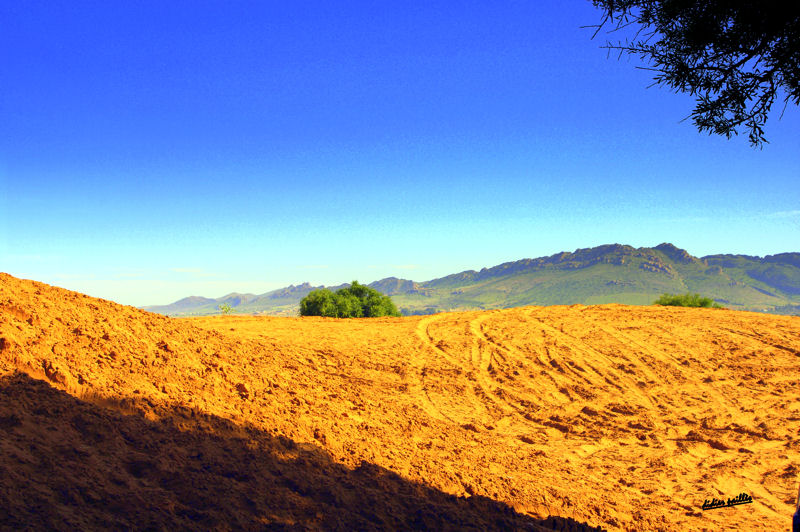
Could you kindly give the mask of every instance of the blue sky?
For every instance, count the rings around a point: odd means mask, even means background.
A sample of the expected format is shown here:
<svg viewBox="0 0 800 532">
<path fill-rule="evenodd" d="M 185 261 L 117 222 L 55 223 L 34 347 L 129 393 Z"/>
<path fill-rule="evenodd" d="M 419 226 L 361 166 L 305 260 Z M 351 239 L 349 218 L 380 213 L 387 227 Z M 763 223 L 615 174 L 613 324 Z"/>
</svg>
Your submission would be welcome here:
<svg viewBox="0 0 800 532">
<path fill-rule="evenodd" d="M 766 127 L 769 144 L 761 150 L 750 149 L 745 135 L 729 140 L 698 133 L 687 119 L 693 100 L 654 86 L 635 60 L 606 58 L 603 33 L 593 40 L 587 28 L 601 19 L 589 1 L 427 2 L 6 2 L 0 5 L 2 85 L 0 99 L 0 270 L 128 304 L 163 304 L 191 294 L 216 297 L 232 291 L 260 293 L 292 283 L 336 284 L 354 279 L 367 283 L 390 275 L 422 281 L 463 270 L 608 243 L 650 246 L 669 241 L 697 256 L 724 252 L 760 255 L 800 250 L 800 112 L 791 106 L 779 121 L 780 104 Z"/>
</svg>

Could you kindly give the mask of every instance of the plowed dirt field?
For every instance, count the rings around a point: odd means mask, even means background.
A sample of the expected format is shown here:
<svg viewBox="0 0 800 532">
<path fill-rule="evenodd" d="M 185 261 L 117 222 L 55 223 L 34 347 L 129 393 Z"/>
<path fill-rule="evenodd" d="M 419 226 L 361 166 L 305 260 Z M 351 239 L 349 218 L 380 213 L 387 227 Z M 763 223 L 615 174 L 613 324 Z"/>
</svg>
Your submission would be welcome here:
<svg viewBox="0 0 800 532">
<path fill-rule="evenodd" d="M 112 529 L 390 529 L 665 530 L 787 530 L 793 513 L 800 463 L 800 318 L 718 310 L 611 305 L 521 308 L 417 317 L 349 320 L 239 316 L 173 319 L 0 273 L 0 528 Z M 702 511 L 704 500 L 733 498 L 741 493 L 751 495 L 753 503 Z"/>
</svg>

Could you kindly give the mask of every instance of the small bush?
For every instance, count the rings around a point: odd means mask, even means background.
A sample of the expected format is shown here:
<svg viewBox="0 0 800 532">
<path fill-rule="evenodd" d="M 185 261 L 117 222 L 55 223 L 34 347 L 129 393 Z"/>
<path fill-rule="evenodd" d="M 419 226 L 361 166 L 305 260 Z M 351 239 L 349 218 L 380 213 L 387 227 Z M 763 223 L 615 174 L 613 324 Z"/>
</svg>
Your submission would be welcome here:
<svg viewBox="0 0 800 532">
<path fill-rule="evenodd" d="M 706 297 L 702 297 L 697 293 L 692 294 L 688 293 L 682 295 L 676 294 L 669 294 L 665 293 L 654 302 L 655 305 L 671 306 L 692 307 L 715 308 L 724 308 L 723 306 L 717 303 L 713 299 Z"/>
<path fill-rule="evenodd" d="M 311 292 L 300 301 L 300 316 L 319 316 L 343 318 L 362 317 L 401 316 L 391 299 L 372 288 L 353 281 L 351 286 L 338 290 L 334 293 L 327 289 L 316 290 Z"/>
</svg>

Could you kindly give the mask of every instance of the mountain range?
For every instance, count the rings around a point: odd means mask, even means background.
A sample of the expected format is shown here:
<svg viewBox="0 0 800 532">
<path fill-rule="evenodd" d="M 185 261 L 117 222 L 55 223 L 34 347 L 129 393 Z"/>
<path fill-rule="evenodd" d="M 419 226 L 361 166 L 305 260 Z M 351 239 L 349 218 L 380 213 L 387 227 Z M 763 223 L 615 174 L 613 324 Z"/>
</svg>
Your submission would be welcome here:
<svg viewBox="0 0 800 532">
<path fill-rule="evenodd" d="M 479 270 L 470 270 L 423 282 L 391 277 L 372 282 L 369 286 L 391 297 L 404 315 L 429 314 L 446 311 L 505 308 L 528 305 L 554 305 L 618 303 L 638 305 L 651 304 L 660 294 L 695 292 L 708 297 L 731 309 L 787 314 L 800 314 L 800 253 L 783 253 L 764 257 L 728 254 L 696 257 L 668 242 L 652 248 L 613 244 L 560 253 L 547 257 L 518 260 Z M 185 298 L 168 305 L 142 307 L 146 310 L 171 316 L 194 316 L 220 313 L 219 305 L 229 304 L 237 314 L 297 315 L 300 300 L 313 290 L 324 288 L 335 290 L 349 285 L 313 286 L 306 282 L 257 295 L 233 293 L 215 299 L 195 296 Z"/>
</svg>

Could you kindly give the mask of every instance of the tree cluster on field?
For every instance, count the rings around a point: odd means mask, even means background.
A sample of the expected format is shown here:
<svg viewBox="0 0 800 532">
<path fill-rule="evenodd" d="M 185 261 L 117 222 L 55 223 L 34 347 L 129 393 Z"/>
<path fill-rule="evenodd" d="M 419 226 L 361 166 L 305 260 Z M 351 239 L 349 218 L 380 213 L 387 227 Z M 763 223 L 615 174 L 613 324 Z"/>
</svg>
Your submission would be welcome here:
<svg viewBox="0 0 800 532">
<path fill-rule="evenodd" d="M 347 318 L 393 316 L 399 316 L 400 314 L 389 296 L 384 295 L 372 288 L 353 281 L 351 286 L 340 289 L 334 292 L 328 289 L 314 290 L 301 300 L 299 312 L 301 316 L 320 316 L 340 318 Z"/>
</svg>

